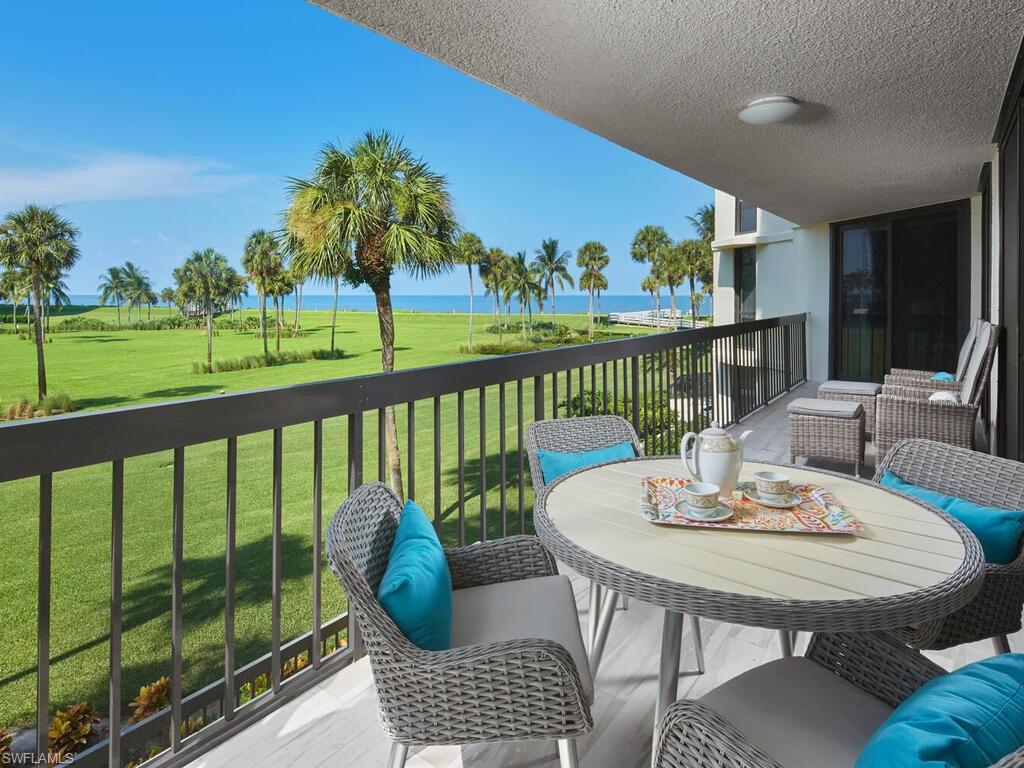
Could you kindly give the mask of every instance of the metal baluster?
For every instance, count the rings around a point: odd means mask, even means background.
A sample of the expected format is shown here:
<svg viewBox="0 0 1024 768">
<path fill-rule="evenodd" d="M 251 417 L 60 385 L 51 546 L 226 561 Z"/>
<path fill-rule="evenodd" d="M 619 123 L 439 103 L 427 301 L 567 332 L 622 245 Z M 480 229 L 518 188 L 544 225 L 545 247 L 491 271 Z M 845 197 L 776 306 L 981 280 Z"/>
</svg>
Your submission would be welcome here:
<svg viewBox="0 0 1024 768">
<path fill-rule="evenodd" d="M 480 485 L 479 489 L 480 497 L 480 509 L 481 541 L 486 541 L 488 537 L 487 520 L 487 492 L 486 459 L 487 448 L 486 443 L 486 387 L 480 387 L 478 391 L 479 403 L 479 437 Z"/>
<path fill-rule="evenodd" d="M 235 558 L 236 554 L 237 471 L 237 436 L 228 437 L 227 448 L 226 473 L 225 568 L 225 634 L 223 712 L 225 720 L 233 719 L 236 705 L 235 670 L 235 653 L 236 647 L 235 624 L 236 570 Z"/>
<path fill-rule="evenodd" d="M 120 718 L 121 704 L 122 624 L 123 548 L 124 472 L 124 460 L 115 460 L 112 465 L 111 542 L 110 632 L 109 655 L 109 697 L 108 720 L 109 726 L 108 749 L 108 764 L 113 768 L 121 768 L 121 733 Z"/>
<path fill-rule="evenodd" d="M 544 387 L 543 376 L 534 376 L 534 421 L 540 421 L 544 419 Z M 553 399 L 557 398 L 557 393 L 553 390 Z"/>
<path fill-rule="evenodd" d="M 411 401 L 407 405 L 407 472 L 408 470 L 406 493 L 408 499 L 415 499 L 415 459 L 416 453 L 415 449 L 416 445 L 415 434 L 415 402 Z"/>
<path fill-rule="evenodd" d="M 314 423 L 313 488 L 313 554 L 312 609 L 312 630 L 310 662 L 314 669 L 319 668 L 321 661 L 322 595 L 322 548 L 323 534 L 322 530 L 323 450 L 323 422 L 317 419 Z"/>
<path fill-rule="evenodd" d="M 525 504 L 524 481 L 524 445 L 523 438 L 524 432 L 523 421 L 523 396 L 524 390 L 523 379 L 518 379 L 517 384 L 517 443 L 518 465 L 518 534 L 525 534 Z"/>
<path fill-rule="evenodd" d="M 36 693 L 37 735 L 36 741 L 38 757 L 45 759 L 48 753 L 49 701 L 51 584 L 52 534 L 52 474 L 39 475 L 38 581 L 37 600 L 37 687 Z"/>
<path fill-rule="evenodd" d="M 458 546 L 465 546 L 465 443 L 464 406 L 464 391 L 459 391 L 457 396 L 458 448 Z"/>
<path fill-rule="evenodd" d="M 434 528 L 440 536 L 441 528 L 441 428 L 441 397 L 435 395 L 433 405 L 433 433 L 434 443 L 433 447 L 434 513 Z"/>
<path fill-rule="evenodd" d="M 612 374 L 613 390 L 613 409 L 617 409 L 618 402 L 619 382 L 618 359 L 612 360 L 613 366 Z M 623 365 L 623 376 L 625 376 L 625 362 Z M 621 415 L 629 417 L 625 412 Z M 623 391 L 626 391 L 624 386 Z"/>
<path fill-rule="evenodd" d="M 348 415 L 348 492 L 350 493 L 363 484 L 363 414 L 361 412 Z"/>
<path fill-rule="evenodd" d="M 180 749 L 182 720 L 182 649 L 183 627 L 183 550 L 184 504 L 184 447 L 174 448 L 173 474 L 172 531 L 172 593 L 171 622 L 172 636 L 171 711 L 171 746 L 173 753 Z"/>
<path fill-rule="evenodd" d="M 643 440 L 642 434 L 640 430 L 639 401 L 639 357 L 635 356 L 631 358 L 632 393 L 631 402 L 631 408 L 632 412 L 631 416 L 634 428 L 641 440 Z M 625 377 L 625 363 L 624 365 L 624 379 Z M 647 447 L 645 442 L 645 451 Z"/>
<path fill-rule="evenodd" d="M 386 473 L 385 434 L 386 430 L 385 425 L 385 409 L 381 407 L 378 411 L 378 427 L 377 431 L 378 457 L 378 481 L 390 484 Z"/>
<path fill-rule="evenodd" d="M 579 412 L 582 416 L 586 411 L 586 403 L 584 383 L 584 370 L 581 366 L 578 370 L 578 380 L 579 378 L 578 386 Z M 567 398 L 569 395 L 569 391 L 567 388 Z"/>
<path fill-rule="evenodd" d="M 607 361 L 602 362 L 602 411 L 604 415 L 607 415 L 609 411 L 608 406 L 609 399 L 608 398 L 608 376 Z"/>
<path fill-rule="evenodd" d="M 565 373 L 566 379 L 566 416 L 573 416 L 572 401 L 572 370 L 568 369 Z M 557 417 L 557 406 L 553 404 L 553 417 Z M 582 415 L 582 401 L 579 405 L 579 412 L 575 415 Z"/>
<path fill-rule="evenodd" d="M 556 371 L 552 373 L 552 418 L 557 418 L 558 386 L 558 372 Z M 540 415 L 535 417 L 535 421 L 543 420 L 543 408 L 540 409 Z M 539 401 L 543 404 L 543 398 Z"/>
<path fill-rule="evenodd" d="M 648 455 L 653 455 L 656 453 L 655 446 L 652 445 L 650 437 L 650 426 L 648 394 L 648 356 L 645 354 L 641 356 L 641 380 L 642 402 L 644 418 L 644 426 L 643 438 Z"/>
<path fill-rule="evenodd" d="M 499 453 L 500 457 L 499 472 L 499 493 L 501 516 L 501 536 L 504 537 L 508 535 L 507 517 L 506 480 L 507 469 L 506 464 L 506 403 L 505 382 L 500 382 L 499 387 Z"/>
<path fill-rule="evenodd" d="M 279 427 L 273 430 L 273 494 L 272 527 L 272 632 L 271 678 L 272 689 L 275 693 L 280 690 L 282 674 L 281 641 L 282 575 L 282 537 L 283 497 L 282 493 L 283 429 Z"/>
</svg>

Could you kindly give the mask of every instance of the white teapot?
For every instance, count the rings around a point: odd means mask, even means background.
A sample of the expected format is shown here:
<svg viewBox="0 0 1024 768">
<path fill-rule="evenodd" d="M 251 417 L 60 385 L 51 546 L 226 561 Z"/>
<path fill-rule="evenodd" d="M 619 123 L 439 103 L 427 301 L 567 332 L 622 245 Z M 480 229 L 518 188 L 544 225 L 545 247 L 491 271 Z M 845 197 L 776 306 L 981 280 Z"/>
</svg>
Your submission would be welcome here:
<svg viewBox="0 0 1024 768">
<path fill-rule="evenodd" d="M 743 462 L 743 449 L 747 438 L 752 432 L 748 429 L 737 439 L 721 428 L 717 422 L 713 422 L 711 426 L 698 434 L 691 432 L 684 435 L 680 449 L 680 455 L 693 477 L 702 482 L 719 485 L 721 497 L 730 497 L 736 488 Z M 692 461 L 686 454 L 691 437 L 694 443 Z"/>
</svg>

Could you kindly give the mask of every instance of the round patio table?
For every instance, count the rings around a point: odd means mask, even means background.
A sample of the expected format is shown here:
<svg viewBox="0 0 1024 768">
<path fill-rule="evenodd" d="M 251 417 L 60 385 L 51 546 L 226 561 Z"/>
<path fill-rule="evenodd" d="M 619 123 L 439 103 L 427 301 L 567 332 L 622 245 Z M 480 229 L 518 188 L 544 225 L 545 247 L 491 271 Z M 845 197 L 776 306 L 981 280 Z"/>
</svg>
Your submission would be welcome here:
<svg viewBox="0 0 1024 768">
<path fill-rule="evenodd" d="M 653 524 L 641 516 L 642 480 L 645 476 L 690 478 L 680 458 L 643 458 L 597 465 L 567 474 L 547 486 L 534 508 L 537 534 L 554 556 L 600 587 L 665 609 L 655 728 L 666 708 L 676 699 L 683 614 L 733 623 L 790 631 L 852 632 L 893 629 L 941 618 L 968 603 L 981 587 L 984 561 L 978 540 L 958 521 L 911 498 L 866 481 L 835 473 L 788 465 L 781 468 L 795 483 L 814 483 L 824 487 L 865 526 L 861 535 L 781 533 Z M 753 480 L 753 473 L 766 469 L 780 470 L 780 465 L 745 462 L 740 480 Z"/>
</svg>

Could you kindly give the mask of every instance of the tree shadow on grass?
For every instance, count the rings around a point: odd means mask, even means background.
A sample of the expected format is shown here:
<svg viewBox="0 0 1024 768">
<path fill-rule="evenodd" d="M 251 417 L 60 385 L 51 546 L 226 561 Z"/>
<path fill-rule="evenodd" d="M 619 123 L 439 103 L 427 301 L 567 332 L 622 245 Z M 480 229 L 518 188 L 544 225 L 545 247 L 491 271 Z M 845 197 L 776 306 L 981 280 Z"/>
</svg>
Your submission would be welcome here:
<svg viewBox="0 0 1024 768">
<path fill-rule="evenodd" d="M 114 337 L 102 334 L 91 334 L 87 335 L 79 335 L 72 337 L 71 341 L 78 342 L 97 342 L 101 343 L 126 342 L 129 340 L 122 337 Z"/>
<path fill-rule="evenodd" d="M 74 407 L 79 410 L 91 408 L 97 408 L 116 405 L 123 403 L 128 402 L 129 398 L 122 396 L 111 395 L 109 396 L 90 398 L 74 398 Z"/>
<path fill-rule="evenodd" d="M 216 384 L 202 384 L 200 385 L 191 385 L 174 387 L 146 392 L 142 396 L 148 398 L 170 398 L 185 397 L 219 391 L 222 387 Z"/>
</svg>

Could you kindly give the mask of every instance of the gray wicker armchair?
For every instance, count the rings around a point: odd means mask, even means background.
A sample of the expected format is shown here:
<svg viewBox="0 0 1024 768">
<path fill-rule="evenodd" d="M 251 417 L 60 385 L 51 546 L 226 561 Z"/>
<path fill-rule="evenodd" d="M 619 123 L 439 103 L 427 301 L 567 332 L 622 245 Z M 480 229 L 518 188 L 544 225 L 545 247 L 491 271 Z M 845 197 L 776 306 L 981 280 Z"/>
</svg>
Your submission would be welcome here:
<svg viewBox="0 0 1024 768">
<path fill-rule="evenodd" d="M 971 501 L 978 504 L 1008 509 L 1024 509 L 1024 464 L 927 440 L 915 439 L 901 441 L 891 448 L 877 468 L 875 480 L 879 480 L 887 468 L 914 485 Z M 895 634 L 914 648 L 936 650 L 989 638 L 993 639 L 997 652 L 1009 652 L 1008 634 L 1021 630 L 1021 616 L 1024 605 L 1024 548 L 1009 564 L 985 564 L 983 588 L 972 602 L 940 621 L 902 630 Z"/>
<path fill-rule="evenodd" d="M 624 418 L 613 415 L 596 415 L 537 421 L 527 426 L 527 450 L 534 492 L 540 496 L 545 486 L 537 451 L 542 450 L 575 453 L 594 450 L 630 441 L 638 457 L 645 456 L 643 447 L 632 425 Z M 619 596 L 610 591 L 602 597 L 602 587 L 591 582 L 590 591 L 588 628 L 588 649 L 592 673 L 596 676 L 606 638 Z M 699 672 L 705 671 L 699 619 L 693 615 L 691 623 Z M 624 608 L 629 606 L 624 600 Z"/>
<path fill-rule="evenodd" d="M 957 365 L 953 382 L 932 381 L 931 377 L 937 372 L 917 369 L 906 369 L 894 368 L 884 377 L 884 384 L 929 388 L 934 390 L 945 389 L 957 392 L 961 386 L 979 330 L 986 321 L 978 317 L 971 325 L 958 353 Z"/>
<path fill-rule="evenodd" d="M 982 400 L 986 392 L 1000 333 L 999 327 L 982 322 L 964 377 L 951 387 L 959 401 L 932 401 L 928 398 L 939 389 L 952 389 L 948 384 L 920 381 L 913 384 L 885 384 L 876 401 L 876 420 L 873 436 L 878 456 L 883 456 L 893 444 L 902 439 L 915 438 L 929 439 L 966 448 L 974 448 L 975 425 Z"/>
<path fill-rule="evenodd" d="M 410 745 L 451 744 L 530 739 L 557 739 L 563 767 L 577 765 L 575 738 L 592 730 L 591 702 L 593 690 L 568 579 L 557 575 L 553 558 L 534 536 L 516 536 L 446 551 L 453 584 L 453 648 L 443 651 L 424 651 L 408 641 L 377 601 L 376 593 L 385 570 L 403 504 L 389 488 L 379 482 L 358 487 L 332 518 L 326 534 L 328 560 L 348 598 L 350 614 L 357 619 L 374 676 L 383 730 L 393 742 L 391 766 L 404 766 Z M 534 584 L 532 608 L 509 609 L 516 595 Z M 517 624 L 511 632 L 488 632 L 487 622 L 501 622 Z M 554 607 L 562 610 L 555 617 L 544 601 L 557 598 L 565 602 Z M 489 596 L 488 589 L 504 590 L 503 595 Z"/>
<path fill-rule="evenodd" d="M 895 639 L 874 633 L 814 634 L 805 656 L 777 660 L 739 675 L 698 700 L 682 700 L 669 707 L 662 721 L 654 761 L 656 768 L 792 768 L 810 766 L 841 768 L 852 765 L 870 738 L 892 710 L 928 681 L 946 673 L 943 669 Z M 1024 747 L 999 761 L 995 768 L 1024 768 Z"/>
</svg>

